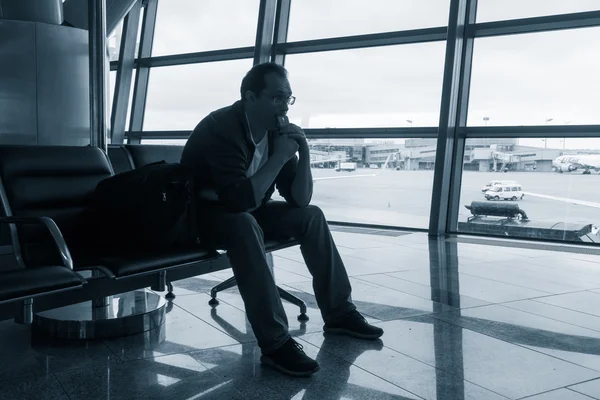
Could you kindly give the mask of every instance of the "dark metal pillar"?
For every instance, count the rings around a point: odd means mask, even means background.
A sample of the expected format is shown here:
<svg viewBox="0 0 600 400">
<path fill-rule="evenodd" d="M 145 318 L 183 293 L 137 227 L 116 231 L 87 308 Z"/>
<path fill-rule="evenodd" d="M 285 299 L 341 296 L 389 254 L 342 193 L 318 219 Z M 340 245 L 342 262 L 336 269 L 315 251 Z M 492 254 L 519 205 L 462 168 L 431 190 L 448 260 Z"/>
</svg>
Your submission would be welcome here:
<svg viewBox="0 0 600 400">
<path fill-rule="evenodd" d="M 141 140 L 136 134 L 142 131 L 145 109 L 150 70 L 148 66 L 138 64 L 133 95 L 128 142 L 130 144 L 139 144 Z M 141 39 L 138 58 L 147 58 L 151 56 L 158 2 L 158 0 L 147 0 L 142 26 Z"/>
<path fill-rule="evenodd" d="M 106 54 L 106 0 L 89 0 L 89 53 L 90 75 L 90 109 L 91 145 L 96 146 L 106 151 L 107 143 L 107 116 L 106 112 L 107 106 L 107 74 L 109 70 Z"/>
<path fill-rule="evenodd" d="M 279 53 L 277 51 L 277 45 L 286 42 L 288 33 L 291 0 L 279 0 L 277 4 L 274 32 L 274 41 L 271 52 L 271 60 L 280 65 L 285 65 L 285 54 Z"/>
<path fill-rule="evenodd" d="M 471 66 L 473 43 L 473 36 L 469 34 L 468 25 L 475 22 L 476 0 L 451 0 L 450 7 L 444 75 L 443 83 L 435 169 L 430 217 L 429 232 L 430 236 L 443 236 L 452 230 L 452 225 L 456 226 L 458 213 L 458 201 L 464 153 L 464 139 L 459 135 L 466 125 L 469 81 Z"/>
<path fill-rule="evenodd" d="M 259 13 L 253 65 L 264 63 L 270 61 L 271 53 L 273 42 L 273 36 L 275 21 L 275 16 L 277 5 L 277 0 L 260 0 Z"/>
<path fill-rule="evenodd" d="M 111 122 L 111 144 L 123 144 L 125 132 L 129 98 L 131 90 L 131 84 L 133 76 L 136 43 L 141 9 L 141 0 L 139 0 L 131 9 L 125 18 L 123 26 L 123 32 L 117 69 L 114 96 L 114 100 L 112 105 Z"/>
</svg>

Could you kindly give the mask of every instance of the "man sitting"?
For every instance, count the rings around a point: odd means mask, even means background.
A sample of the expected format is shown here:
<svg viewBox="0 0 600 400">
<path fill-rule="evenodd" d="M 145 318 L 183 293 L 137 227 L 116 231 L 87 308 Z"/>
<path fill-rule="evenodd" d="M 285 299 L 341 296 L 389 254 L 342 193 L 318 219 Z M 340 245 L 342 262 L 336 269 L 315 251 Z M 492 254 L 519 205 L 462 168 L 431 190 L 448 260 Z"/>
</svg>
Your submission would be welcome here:
<svg viewBox="0 0 600 400">
<path fill-rule="evenodd" d="M 293 237 L 299 241 L 302 254 L 313 279 L 314 293 L 324 321 L 324 332 L 344 334 L 363 339 L 378 339 L 384 330 L 369 324 L 357 310 L 351 299 L 351 286 L 342 260 L 331 235 L 324 215 L 318 207 L 309 205 L 313 189 L 309 149 L 303 130 L 294 124 L 281 126 L 277 124 L 295 102 L 285 68 L 273 63 L 266 63 L 254 66 L 241 81 L 241 98 L 232 105 L 212 112 L 197 125 L 189 138 L 183 152 L 181 163 L 191 166 L 195 172 L 197 186 L 202 189 L 198 212 L 200 234 L 204 240 L 226 250 L 245 306 L 247 316 L 262 352 L 260 361 L 292 376 L 308 376 L 319 370 L 319 364 L 304 353 L 301 345 L 289 336 L 287 318 L 273 276 L 267 263 L 264 246 L 264 236 Z M 271 201 L 275 186 L 286 201 Z"/>
</svg>

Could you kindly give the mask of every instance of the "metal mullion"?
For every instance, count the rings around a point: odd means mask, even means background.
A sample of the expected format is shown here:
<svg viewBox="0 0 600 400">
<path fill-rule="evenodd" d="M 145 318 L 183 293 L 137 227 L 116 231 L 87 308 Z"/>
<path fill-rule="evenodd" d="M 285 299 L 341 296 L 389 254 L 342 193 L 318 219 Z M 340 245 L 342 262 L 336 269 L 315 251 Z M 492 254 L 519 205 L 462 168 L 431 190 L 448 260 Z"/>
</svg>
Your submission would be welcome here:
<svg viewBox="0 0 600 400">
<path fill-rule="evenodd" d="M 126 123 L 128 105 L 134 66 L 135 50 L 141 10 L 141 0 L 138 0 L 130 10 L 124 20 L 123 27 L 123 37 L 120 48 L 120 54 L 117 71 L 111 117 L 111 144 L 122 144 L 124 140 L 124 134 Z"/>
<path fill-rule="evenodd" d="M 256 39 L 255 44 L 253 65 L 264 63 L 270 61 L 274 37 L 275 16 L 277 8 L 277 0 L 260 0 Z"/>
<path fill-rule="evenodd" d="M 448 206 L 445 233 L 454 232 L 457 230 L 460 210 L 460 199 L 464 162 L 465 147 L 466 139 L 458 133 L 467 126 L 468 108 L 473 60 L 474 42 L 474 38 L 468 36 L 468 32 L 465 32 L 461 66 L 459 70 L 460 78 L 456 111 L 458 118 L 454 135 L 454 144 L 452 154 L 450 177 L 450 184 L 448 194 Z M 477 0 L 470 0 L 467 4 L 466 24 L 465 26 L 467 31 L 470 26 L 476 22 Z"/>
<path fill-rule="evenodd" d="M 277 9 L 275 18 L 274 37 L 274 42 L 271 51 L 271 61 L 281 65 L 285 65 L 285 54 L 278 54 L 276 50 L 278 45 L 286 42 L 288 34 L 291 3 L 291 0 L 279 0 L 277 3 Z"/>
<path fill-rule="evenodd" d="M 448 231 L 448 222 L 451 192 L 456 175 L 453 175 L 452 169 L 456 166 L 454 161 L 457 155 L 457 127 L 460 123 L 461 112 L 461 105 L 466 94 L 463 90 L 465 83 L 461 80 L 464 78 L 467 65 L 465 64 L 466 40 L 467 35 L 466 28 L 476 7 L 475 0 L 451 0 L 450 6 L 448 30 L 441 101 L 439 127 L 432 195 L 429 229 L 429 236 L 444 236 Z"/>
<path fill-rule="evenodd" d="M 163 56 L 139 58 L 136 62 L 141 67 L 160 67 L 181 65 L 188 64 L 195 64 L 218 61 L 225 61 L 252 58 L 254 54 L 254 47 L 245 47 L 241 48 L 214 50 Z"/>
<path fill-rule="evenodd" d="M 479 23 L 473 25 L 469 27 L 469 36 L 475 38 L 517 34 L 543 32 L 558 30 L 582 28 L 600 26 L 600 11 L 585 12 L 537 17 L 509 20 Z"/>
<path fill-rule="evenodd" d="M 365 138 L 396 138 L 401 139 L 424 138 L 437 138 L 437 128 L 433 127 L 426 127 L 424 128 L 345 128 L 333 129 L 329 128 L 323 129 L 305 129 L 306 138 L 313 139 L 321 138 L 338 139 Z M 190 131 L 186 130 L 167 130 L 165 131 L 134 131 L 130 132 L 130 136 L 134 138 L 171 139 L 188 139 Z"/>
<path fill-rule="evenodd" d="M 465 138 L 553 138 L 586 137 L 600 137 L 600 125 L 559 125 L 547 126 L 506 126 L 484 127 L 467 127 L 461 130 L 460 135 Z"/>
<path fill-rule="evenodd" d="M 338 138 L 342 139 L 353 138 L 437 138 L 437 127 L 425 127 L 423 128 L 336 128 L 306 129 L 304 131 L 308 139 L 324 138 Z"/>
<path fill-rule="evenodd" d="M 145 110 L 148 86 L 149 75 L 150 71 L 148 67 L 143 67 L 138 64 L 137 69 L 133 95 L 130 123 L 129 131 L 141 131 L 143 127 L 143 122 Z M 145 58 L 150 57 L 152 49 L 156 19 L 158 0 L 147 0 L 142 26 L 141 40 L 138 58 Z M 129 134 L 127 144 L 139 144 L 141 140 L 133 138 Z"/>
<path fill-rule="evenodd" d="M 108 124 L 106 111 L 107 107 L 106 85 L 108 76 L 106 50 L 106 0 L 88 0 L 89 52 L 89 69 L 90 99 L 90 142 L 91 146 L 98 147 L 106 151 L 107 145 L 107 133 Z"/>
<path fill-rule="evenodd" d="M 447 27 L 436 27 L 431 28 L 360 35 L 322 39 L 282 43 L 278 43 L 275 48 L 276 54 L 293 54 L 337 50 L 356 49 L 360 48 L 407 44 L 425 43 L 429 42 L 446 40 L 447 36 Z"/>
</svg>

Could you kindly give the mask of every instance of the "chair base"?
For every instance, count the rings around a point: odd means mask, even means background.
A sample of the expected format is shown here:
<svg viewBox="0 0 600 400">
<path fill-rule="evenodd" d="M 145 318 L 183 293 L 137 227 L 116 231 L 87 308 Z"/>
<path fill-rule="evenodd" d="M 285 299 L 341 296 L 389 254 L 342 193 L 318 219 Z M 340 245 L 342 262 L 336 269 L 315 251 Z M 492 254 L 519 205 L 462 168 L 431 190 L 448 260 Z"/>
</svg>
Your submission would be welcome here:
<svg viewBox="0 0 600 400">
<path fill-rule="evenodd" d="M 164 324 L 166 315 L 165 300 L 158 294 L 142 289 L 103 298 L 93 301 L 88 301 L 34 314 L 32 326 L 32 330 L 45 336 L 64 339 L 92 339 L 111 338 L 143 333 L 157 328 Z"/>
</svg>

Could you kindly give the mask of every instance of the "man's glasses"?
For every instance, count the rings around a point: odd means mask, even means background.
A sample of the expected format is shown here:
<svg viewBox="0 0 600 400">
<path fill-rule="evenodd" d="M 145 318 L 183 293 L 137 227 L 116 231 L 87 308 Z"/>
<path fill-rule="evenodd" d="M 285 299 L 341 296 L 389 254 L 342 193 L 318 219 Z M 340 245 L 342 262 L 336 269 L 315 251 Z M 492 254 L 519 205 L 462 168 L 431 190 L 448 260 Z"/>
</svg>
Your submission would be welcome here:
<svg viewBox="0 0 600 400">
<path fill-rule="evenodd" d="M 284 103 L 284 102 L 288 104 L 289 105 L 293 105 L 295 102 L 296 98 L 293 96 L 285 97 L 279 96 L 275 96 L 274 98 L 273 96 L 273 101 L 274 105 L 280 105 Z"/>
</svg>

